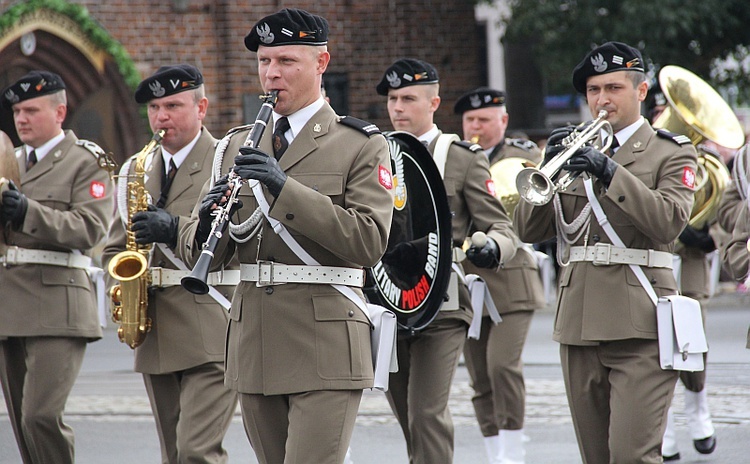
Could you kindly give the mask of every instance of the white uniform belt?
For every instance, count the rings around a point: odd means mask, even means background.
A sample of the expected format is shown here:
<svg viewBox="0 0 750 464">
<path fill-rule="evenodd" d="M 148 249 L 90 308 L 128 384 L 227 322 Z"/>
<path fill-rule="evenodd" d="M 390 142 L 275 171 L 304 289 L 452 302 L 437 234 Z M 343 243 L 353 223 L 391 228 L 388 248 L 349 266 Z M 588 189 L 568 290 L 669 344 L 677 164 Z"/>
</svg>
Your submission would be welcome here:
<svg viewBox="0 0 750 464">
<path fill-rule="evenodd" d="M 91 258 L 85 255 L 66 252 L 60 252 L 56 251 L 20 248 L 16 246 L 10 246 L 0 258 L 0 262 L 5 266 L 21 264 L 42 264 L 81 269 L 88 269 L 91 265 Z"/>
<path fill-rule="evenodd" d="M 181 285 L 181 279 L 186 276 L 190 275 L 191 271 L 187 270 L 168 269 L 160 267 L 151 267 L 149 270 L 151 277 L 151 285 L 155 287 L 168 287 Z M 224 271 L 212 272 L 208 274 L 206 283 L 210 286 L 215 286 L 230 285 L 234 286 L 238 284 L 240 280 L 240 270 L 225 270 Z"/>
<path fill-rule="evenodd" d="M 241 281 L 254 281 L 258 287 L 288 283 L 296 283 L 342 285 L 356 287 L 363 287 L 365 275 L 364 269 L 324 266 L 298 265 L 289 265 L 266 261 L 260 261 L 256 264 L 241 264 Z"/>
<path fill-rule="evenodd" d="M 597 244 L 593 246 L 575 246 L 570 248 L 570 262 L 580 262 L 582 261 L 591 262 L 595 265 L 609 265 L 620 264 L 644 266 L 652 268 L 672 268 L 672 254 L 667 252 L 658 251 L 649 249 L 649 250 L 616 247 L 609 244 Z"/>
</svg>

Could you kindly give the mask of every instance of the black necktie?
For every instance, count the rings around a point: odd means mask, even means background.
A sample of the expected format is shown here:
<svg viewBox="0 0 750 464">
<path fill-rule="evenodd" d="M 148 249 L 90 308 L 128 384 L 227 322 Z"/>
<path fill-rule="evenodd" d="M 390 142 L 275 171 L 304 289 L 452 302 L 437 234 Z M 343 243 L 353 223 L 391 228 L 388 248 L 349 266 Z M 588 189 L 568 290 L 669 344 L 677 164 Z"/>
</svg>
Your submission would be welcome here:
<svg viewBox="0 0 750 464">
<path fill-rule="evenodd" d="M 288 147 L 288 142 L 284 134 L 290 129 L 290 125 L 287 117 L 281 117 L 276 123 L 275 130 L 273 136 L 273 144 L 274 154 L 277 160 L 281 158 L 285 151 Z"/>
<path fill-rule="evenodd" d="M 608 156 L 612 157 L 613 155 L 614 157 L 615 149 L 620 146 L 619 142 L 616 137 L 613 136 L 612 142 L 608 150 L 607 151 Z"/>
<path fill-rule="evenodd" d="M 167 197 L 173 180 L 176 174 L 177 168 L 172 157 L 169 164 L 170 165 L 168 173 L 162 173 L 162 187 L 160 197 L 158 201 L 156 206 L 159 208 L 163 208 L 166 203 Z"/>
<path fill-rule="evenodd" d="M 28 171 L 37 163 L 37 159 L 36 155 L 35 150 L 32 149 L 28 156 L 28 159 L 26 165 L 26 171 Z"/>
</svg>

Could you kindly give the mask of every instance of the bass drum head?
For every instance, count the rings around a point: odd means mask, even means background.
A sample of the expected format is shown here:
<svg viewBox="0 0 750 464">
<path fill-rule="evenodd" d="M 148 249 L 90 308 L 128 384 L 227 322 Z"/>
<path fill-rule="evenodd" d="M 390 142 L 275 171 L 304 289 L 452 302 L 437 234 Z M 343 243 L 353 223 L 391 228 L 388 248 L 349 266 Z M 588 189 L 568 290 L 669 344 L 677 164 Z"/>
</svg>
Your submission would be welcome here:
<svg viewBox="0 0 750 464">
<path fill-rule="evenodd" d="M 392 193 L 394 202 L 393 218 L 387 248 L 383 258 L 369 270 L 365 292 L 370 302 L 386 307 L 396 314 L 399 328 L 411 332 L 423 329 L 435 318 L 446 296 L 452 264 L 451 216 L 443 181 L 428 149 L 416 137 L 404 132 L 392 132 L 386 134 L 390 152 L 393 181 Z"/>
</svg>

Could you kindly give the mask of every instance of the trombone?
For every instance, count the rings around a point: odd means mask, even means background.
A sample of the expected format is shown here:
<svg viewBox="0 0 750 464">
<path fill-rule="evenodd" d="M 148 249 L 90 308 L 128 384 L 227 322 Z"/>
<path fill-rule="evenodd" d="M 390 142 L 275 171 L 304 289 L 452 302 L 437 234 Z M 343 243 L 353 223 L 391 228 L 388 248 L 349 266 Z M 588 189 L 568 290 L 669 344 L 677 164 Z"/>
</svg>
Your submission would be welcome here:
<svg viewBox="0 0 750 464">
<path fill-rule="evenodd" d="M 540 168 L 530 167 L 521 170 L 516 177 L 516 186 L 521 198 L 535 206 L 540 206 L 548 203 L 558 191 L 564 191 L 578 175 L 568 172 L 559 177 L 559 173 L 578 150 L 585 145 L 590 145 L 600 151 L 606 151 L 610 146 L 614 138 L 613 126 L 604 118 L 608 115 L 606 110 L 601 110 L 596 119 L 581 124 L 561 142 L 566 148 Z M 602 146 L 596 145 L 595 141 L 603 130 Z"/>
</svg>

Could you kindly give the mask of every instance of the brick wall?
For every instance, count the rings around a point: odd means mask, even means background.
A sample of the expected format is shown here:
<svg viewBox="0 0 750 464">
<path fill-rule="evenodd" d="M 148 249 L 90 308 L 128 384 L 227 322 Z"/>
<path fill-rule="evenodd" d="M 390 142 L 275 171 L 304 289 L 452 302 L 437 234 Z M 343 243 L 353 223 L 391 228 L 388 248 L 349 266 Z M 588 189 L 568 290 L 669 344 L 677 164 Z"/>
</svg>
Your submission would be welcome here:
<svg viewBox="0 0 750 464">
<path fill-rule="evenodd" d="M 391 129 L 383 97 L 377 95 L 374 89 L 388 65 L 400 56 L 416 57 L 430 62 L 437 67 L 441 78 L 441 94 L 443 102 L 436 116 L 436 123 L 446 131 L 460 131 L 460 119 L 452 114 L 453 103 L 461 93 L 484 83 L 485 77 L 481 76 L 479 54 L 481 47 L 476 32 L 473 8 L 467 0 L 416 0 L 412 1 L 376 0 L 365 2 L 354 0 L 301 0 L 292 5 L 325 16 L 330 22 L 329 48 L 332 58 L 329 71 L 348 75 L 350 114 L 376 123 L 383 129 Z M 204 74 L 210 104 L 206 126 L 218 137 L 229 128 L 242 123 L 242 96 L 260 94 L 254 54 L 245 49 L 243 39 L 250 27 L 260 18 L 288 5 L 280 1 L 257 0 L 242 2 L 227 0 L 187 0 L 186 12 L 175 11 L 175 1 L 117 0 L 82 0 L 73 2 L 83 4 L 108 33 L 125 46 L 142 75 L 148 75 L 164 64 L 189 61 L 201 68 Z M 7 0 L 0 0 L 0 12 L 13 3 Z"/>
</svg>

